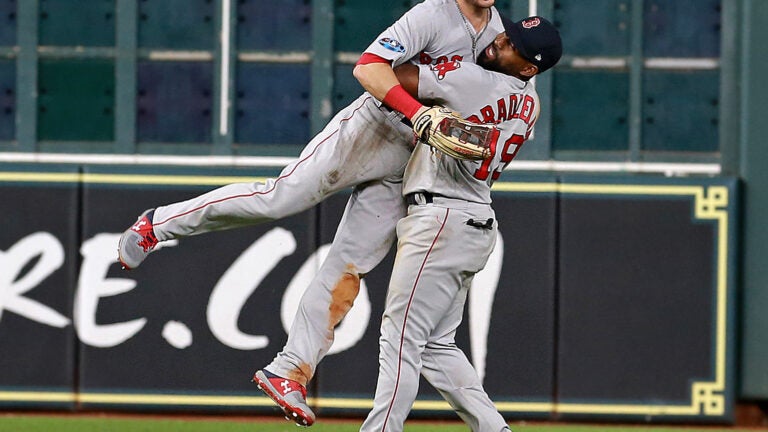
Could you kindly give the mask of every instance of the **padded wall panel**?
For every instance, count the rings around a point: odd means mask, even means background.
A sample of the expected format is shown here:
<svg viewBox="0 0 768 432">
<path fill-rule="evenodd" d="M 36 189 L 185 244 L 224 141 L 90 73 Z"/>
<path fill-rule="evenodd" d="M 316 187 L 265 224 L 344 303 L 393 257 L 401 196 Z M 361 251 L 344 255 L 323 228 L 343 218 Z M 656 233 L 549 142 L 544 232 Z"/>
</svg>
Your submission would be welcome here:
<svg viewBox="0 0 768 432">
<path fill-rule="evenodd" d="M 114 138 L 114 121 L 115 81 L 114 64 L 111 60 L 91 59 L 86 60 L 74 59 L 45 59 L 40 61 L 38 80 L 38 140 L 110 141 Z"/>
<path fill-rule="evenodd" d="M 13 140 L 15 136 L 16 123 L 15 119 L 16 115 L 16 63 L 12 61 L 0 61 L 0 140 Z"/>
<path fill-rule="evenodd" d="M 494 5 L 498 11 L 508 16 L 510 16 L 510 18 L 515 18 L 515 20 L 524 18 L 522 17 L 524 16 L 517 17 L 517 15 L 511 17 L 509 12 L 511 7 L 512 1 L 513 0 L 499 0 L 494 3 Z"/>
<path fill-rule="evenodd" d="M 240 62 L 237 67 L 238 78 L 236 100 L 237 116 L 235 139 L 238 143 L 285 144 L 305 144 L 310 139 L 309 100 L 310 73 L 308 65 L 289 65 L 248 63 Z"/>
<path fill-rule="evenodd" d="M 359 97 L 364 91 L 364 89 L 352 74 L 353 65 L 336 65 L 334 71 L 334 90 L 333 94 L 334 112 L 337 112 Z"/>
<path fill-rule="evenodd" d="M 16 44 L 17 19 L 16 10 L 16 0 L 0 0 L 0 23 L 3 23 L 0 26 L 0 46 L 12 46 Z"/>
<path fill-rule="evenodd" d="M 644 99 L 642 149 L 647 150 L 701 152 L 715 152 L 719 150 L 718 134 L 719 104 L 719 73 L 715 71 L 664 71 L 646 70 L 644 73 L 643 88 Z"/>
<path fill-rule="evenodd" d="M 705 421 L 727 421 L 732 416 L 734 391 L 732 365 L 734 295 L 732 269 L 734 227 L 729 216 L 737 207 L 734 181 L 643 181 L 612 185 L 600 180 L 573 178 L 563 179 L 561 203 L 558 272 L 559 298 L 557 396 L 562 414 L 593 417 L 599 412 L 627 418 L 650 419 L 657 415 L 669 418 Z"/>
<path fill-rule="evenodd" d="M 138 43 L 140 48 L 191 50 L 211 50 L 215 49 L 217 41 L 215 29 L 216 2 L 211 0 L 143 0 L 138 2 L 139 12 L 139 20 Z"/>
<path fill-rule="evenodd" d="M 631 0 L 582 0 L 577 2 L 560 0 L 554 2 L 554 22 L 558 27 L 562 35 L 564 53 L 575 56 L 619 56 L 628 54 L 631 29 Z"/>
<path fill-rule="evenodd" d="M 643 2 L 644 12 L 643 48 L 645 57 L 718 57 L 720 53 L 721 23 L 721 0 L 677 0 L 673 1 L 655 0 Z"/>
<path fill-rule="evenodd" d="M 152 142 L 210 142 L 212 138 L 213 82 L 213 64 L 208 62 L 155 62 L 143 61 L 138 64 L 137 124 L 139 141 Z"/>
<path fill-rule="evenodd" d="M 628 150 L 628 119 L 629 115 L 627 101 L 629 93 L 629 78 L 626 71 L 597 71 L 555 70 L 553 83 L 552 130 L 552 150 L 589 150 L 622 151 Z"/>
<path fill-rule="evenodd" d="M 338 51 L 363 52 L 374 40 L 379 34 L 411 8 L 411 2 L 407 0 L 385 0 L 374 2 L 367 0 L 335 0 L 334 50 Z"/>
<path fill-rule="evenodd" d="M 0 292 L 3 300 L 0 306 L 0 371 L 0 390 L 3 394 L 0 406 L 19 408 L 74 408 L 76 384 L 76 349 L 72 310 L 79 265 L 79 190 L 77 167 L 45 167 L 45 173 L 35 172 L 34 168 L 21 165 L 1 165 L 0 170 L 3 179 L 0 183 L 0 199 L 3 203 L 3 228 L 0 232 Z"/>
<path fill-rule="evenodd" d="M 115 0 L 39 0 L 39 45 L 66 46 L 112 46 L 115 42 Z"/>
<path fill-rule="evenodd" d="M 755 400 L 768 400 L 768 313 L 768 273 L 764 264 L 768 251 L 768 232 L 765 228 L 765 222 L 768 218 L 768 172 L 765 168 L 768 163 L 768 148 L 762 139 L 768 135 L 768 123 L 765 119 L 765 114 L 768 110 L 768 82 L 764 79 L 768 74 L 768 56 L 753 56 L 747 58 L 749 65 L 745 72 L 751 77 L 741 82 L 741 92 L 748 97 L 742 101 L 739 117 L 742 122 L 740 157 L 740 174 L 745 184 L 744 191 L 742 250 L 741 282 L 742 310 L 740 360 L 740 397 Z M 750 13 L 742 25 L 753 30 L 745 36 L 744 44 L 755 47 L 763 46 L 768 39 L 768 28 L 765 24 L 768 19 L 768 2 L 753 2 L 750 7 Z"/>
<path fill-rule="evenodd" d="M 238 18 L 237 31 L 237 47 L 241 50 L 288 50 L 301 51 L 310 50 L 312 45 L 312 25 L 311 21 L 312 7 L 309 0 L 284 0 L 277 2 L 269 2 L 261 0 L 240 0 L 237 5 Z"/>
</svg>

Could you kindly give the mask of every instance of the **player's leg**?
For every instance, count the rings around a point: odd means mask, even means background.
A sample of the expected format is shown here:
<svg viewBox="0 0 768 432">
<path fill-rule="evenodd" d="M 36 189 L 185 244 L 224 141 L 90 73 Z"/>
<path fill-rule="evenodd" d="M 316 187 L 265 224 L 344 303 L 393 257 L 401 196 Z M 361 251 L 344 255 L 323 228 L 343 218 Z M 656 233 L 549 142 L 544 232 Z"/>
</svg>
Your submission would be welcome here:
<svg viewBox="0 0 768 432">
<path fill-rule="evenodd" d="M 408 215 L 397 224 L 398 250 L 386 300 L 385 312 L 382 318 L 379 356 L 380 364 L 374 406 L 363 424 L 361 431 L 400 431 L 418 391 L 418 382 L 422 364 L 421 355 L 433 331 L 453 305 L 455 296 L 459 293 L 466 268 L 460 257 L 477 252 L 473 242 L 467 242 L 461 236 L 463 221 L 450 209 L 433 205 L 411 206 L 408 210 Z"/>
<path fill-rule="evenodd" d="M 188 200 L 156 208 L 153 222 L 156 235 L 159 241 L 270 221 L 286 217 L 310 208 L 337 191 L 368 181 L 385 178 L 400 168 L 409 155 L 407 148 L 401 140 L 393 142 L 382 142 L 391 132 L 392 126 L 385 118 L 370 97 L 361 97 L 336 115 L 322 131 L 309 142 L 295 162 L 284 168 L 279 176 L 263 182 L 230 184 Z"/>
<path fill-rule="evenodd" d="M 254 379 L 265 392 L 281 406 L 288 416 L 299 424 L 306 425 L 314 422 L 314 416 L 300 392 L 312 377 L 318 364 L 331 347 L 334 339 L 334 327 L 345 317 L 358 293 L 361 275 L 369 272 L 386 256 L 395 239 L 395 225 L 405 212 L 405 205 L 402 198 L 400 176 L 391 179 L 357 186 L 350 198 L 329 252 L 318 272 L 304 292 L 283 350 L 276 356 L 272 363 L 257 373 Z M 270 393 L 268 389 L 286 381 L 299 390 L 286 393 Z"/>
<path fill-rule="evenodd" d="M 484 267 L 496 241 L 496 230 L 473 227 L 465 224 L 461 228 L 461 236 L 469 245 L 475 240 L 479 241 L 475 253 L 464 254 L 461 258 L 469 275 L 463 279 L 461 289 L 454 299 L 454 303 L 434 329 L 422 355 L 423 368 L 422 373 L 429 383 L 436 388 L 474 432 L 497 432 L 510 429 L 485 391 L 475 370 L 465 355 L 455 344 L 456 330 L 462 321 L 464 308 L 474 274 Z M 493 217 L 493 213 L 477 214 L 486 210 L 480 206 L 475 209 L 470 208 L 462 220 L 474 219 L 485 220 L 489 217 Z"/>
<path fill-rule="evenodd" d="M 409 206 L 408 215 L 398 223 L 398 254 L 392 276 L 381 326 L 379 374 L 373 408 L 363 424 L 361 431 L 400 431 L 417 393 L 419 376 L 422 366 L 422 354 L 433 333 L 445 316 L 453 311 L 457 302 L 456 295 L 467 295 L 460 292 L 472 275 L 481 269 L 491 252 L 495 238 L 495 231 L 487 230 L 477 233 L 468 229 L 467 219 L 476 216 L 461 209 L 446 208 L 440 205 Z M 492 209 L 482 205 L 476 214 L 478 219 L 493 217 Z M 449 203 L 455 200 L 441 200 Z"/>
<path fill-rule="evenodd" d="M 338 135 L 323 131 L 304 150 L 297 160 L 286 167 L 279 176 L 262 182 L 228 184 L 187 200 L 157 207 L 142 214 L 136 224 L 122 234 L 118 248 L 120 260 L 126 268 L 132 269 L 138 266 L 152 250 L 154 245 L 158 242 L 220 230 L 268 222 L 306 210 L 337 189 L 330 187 L 326 173 L 332 171 L 339 161 L 336 142 Z"/>
<path fill-rule="evenodd" d="M 296 380 L 304 384 L 312 378 L 316 366 L 333 344 L 333 329 L 344 317 L 350 308 L 359 290 L 360 277 L 371 271 L 387 254 L 395 241 L 395 226 L 405 213 L 405 206 L 401 193 L 401 183 L 398 177 L 384 181 L 369 183 L 357 187 L 350 198 L 328 254 L 318 272 L 305 290 L 291 328 L 286 346 L 267 369 L 278 375 L 295 377 L 296 373 L 303 375 Z"/>
<path fill-rule="evenodd" d="M 485 391 L 475 370 L 461 349 L 456 346 L 455 341 L 456 330 L 462 320 L 463 312 L 471 280 L 466 280 L 463 289 L 457 295 L 451 308 L 435 329 L 422 355 L 422 374 L 433 387 L 438 390 L 470 428 L 474 432 L 497 432 L 510 429 Z"/>
<path fill-rule="evenodd" d="M 157 242 L 211 231 L 261 223 L 286 217 L 310 208 L 330 195 L 347 187 L 388 176 L 402 165 L 409 155 L 407 127 L 391 121 L 388 114 L 383 113 L 370 96 L 363 96 L 341 111 L 305 148 L 297 160 L 283 170 L 280 176 L 263 182 L 233 184 L 222 187 L 188 200 L 159 207 L 141 217 L 136 224 L 124 232 L 119 244 L 119 257 L 126 268 L 135 268 L 144 260 Z"/>
</svg>

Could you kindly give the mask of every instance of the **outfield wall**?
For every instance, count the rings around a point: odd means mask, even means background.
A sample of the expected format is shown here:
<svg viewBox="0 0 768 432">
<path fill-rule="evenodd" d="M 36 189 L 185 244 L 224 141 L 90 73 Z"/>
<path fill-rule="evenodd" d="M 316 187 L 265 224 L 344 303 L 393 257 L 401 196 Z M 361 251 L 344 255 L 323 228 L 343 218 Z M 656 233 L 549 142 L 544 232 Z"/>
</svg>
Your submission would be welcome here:
<svg viewBox="0 0 768 432">
<path fill-rule="evenodd" d="M 115 261 L 118 235 L 147 207 L 189 198 L 224 183 L 253 180 L 276 174 L 276 168 L 250 169 L 129 168 L 96 166 L 9 165 L 0 167 L 0 197 L 5 221 L 0 242 L 0 407 L 75 410 L 94 409 L 269 413 L 274 409 L 249 381 L 253 372 L 270 361 L 282 346 L 299 297 L 331 239 L 348 195 L 335 195 L 316 208 L 275 223 L 183 239 L 158 251 L 138 270 L 124 273 Z M 500 241 L 486 269 L 476 279 L 458 340 L 483 378 L 487 390 L 508 419 L 551 419 L 576 418 L 719 423 L 733 421 L 735 382 L 734 376 L 736 239 L 739 187 L 729 178 L 674 179 L 625 177 L 506 175 L 495 186 L 495 207 L 500 220 Z M 354 308 L 337 330 L 337 343 L 319 368 L 309 390 L 320 415 L 365 414 L 371 406 L 377 371 L 378 328 L 393 254 L 365 278 Z M 413 415 L 425 417 L 453 417 L 452 411 L 429 385 L 422 383 Z"/>
</svg>

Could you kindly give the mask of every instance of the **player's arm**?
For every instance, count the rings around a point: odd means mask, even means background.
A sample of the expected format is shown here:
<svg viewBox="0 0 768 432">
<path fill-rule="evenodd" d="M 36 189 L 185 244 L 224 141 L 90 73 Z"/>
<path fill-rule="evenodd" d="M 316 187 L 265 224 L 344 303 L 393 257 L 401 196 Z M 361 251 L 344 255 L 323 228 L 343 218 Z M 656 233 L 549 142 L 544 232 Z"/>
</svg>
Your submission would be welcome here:
<svg viewBox="0 0 768 432">
<path fill-rule="evenodd" d="M 418 134 L 426 143 L 448 155 L 457 159 L 476 160 L 487 159 L 490 155 L 491 145 L 498 135 L 493 126 L 477 124 L 471 121 L 465 121 L 459 115 L 448 108 L 434 107 L 425 111 L 425 116 L 432 119 L 419 126 L 418 119 L 414 127 Z M 420 67 L 412 64 L 403 64 L 394 68 L 394 72 L 403 90 L 413 97 L 427 103 L 434 103 L 435 92 L 421 92 L 419 88 L 421 73 L 428 80 L 433 76 L 431 69 L 425 66 Z M 422 138 L 426 135 L 427 139 Z"/>
<path fill-rule="evenodd" d="M 400 112 L 412 121 L 428 109 L 418 101 L 403 87 L 391 65 L 390 61 L 372 53 L 364 53 L 353 70 L 353 74 L 366 91 L 389 107 Z"/>
<path fill-rule="evenodd" d="M 393 87 L 400 84 L 391 65 L 390 61 L 370 54 L 364 54 L 353 70 L 353 75 L 363 87 L 367 91 L 378 100 L 383 101 L 388 91 Z"/>
<path fill-rule="evenodd" d="M 384 69 L 392 70 L 397 84 L 391 84 L 394 85 L 400 84 L 407 93 L 419 101 L 426 104 L 430 104 L 434 101 L 425 99 L 419 97 L 419 91 L 418 93 L 420 68 L 414 64 L 408 63 L 397 65 L 394 69 L 388 68 L 381 68 Z"/>
<path fill-rule="evenodd" d="M 410 95 L 404 90 L 393 71 L 393 67 L 401 64 L 416 56 L 437 37 L 439 28 L 435 25 L 433 17 L 435 12 L 434 6 L 423 3 L 416 5 L 378 36 L 365 50 L 353 70 L 354 77 L 358 80 L 365 90 L 388 107 L 403 114 L 412 121 L 427 108 Z"/>
<path fill-rule="evenodd" d="M 405 91 L 413 97 L 418 98 L 419 71 L 419 67 L 413 64 L 407 63 L 398 66 L 394 68 L 394 73 L 398 81 Z"/>
</svg>

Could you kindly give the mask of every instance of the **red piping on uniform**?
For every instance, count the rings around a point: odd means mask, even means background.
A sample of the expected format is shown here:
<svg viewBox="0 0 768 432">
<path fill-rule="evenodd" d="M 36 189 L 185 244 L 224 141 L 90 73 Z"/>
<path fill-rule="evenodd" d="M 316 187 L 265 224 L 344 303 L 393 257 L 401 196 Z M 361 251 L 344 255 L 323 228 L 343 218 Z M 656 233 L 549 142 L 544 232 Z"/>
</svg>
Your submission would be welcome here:
<svg viewBox="0 0 768 432">
<path fill-rule="evenodd" d="M 251 197 L 257 195 L 267 194 L 272 192 L 280 180 L 288 177 L 293 174 L 299 165 L 313 156 L 318 148 L 340 130 L 336 129 L 325 138 L 317 144 L 311 153 L 297 163 L 290 172 L 275 179 L 275 181 L 272 188 L 266 191 L 256 191 L 252 193 L 230 196 L 206 203 L 188 211 L 170 217 L 160 222 L 152 222 L 155 226 L 164 224 L 176 218 L 181 217 L 200 210 L 208 206 L 233 199 Z M 341 122 L 339 123 L 349 121 L 354 115 L 371 97 L 367 97 L 363 101 L 360 106 L 356 108 L 350 115 L 350 116 L 339 121 Z"/>
<path fill-rule="evenodd" d="M 382 428 L 382 432 L 386 430 L 386 426 L 398 391 L 401 371 L 402 359 L 402 350 L 404 342 L 404 336 L 409 312 L 417 286 L 424 268 L 429 257 L 444 227 L 447 222 L 450 209 L 446 209 L 445 214 L 445 218 L 442 223 L 425 256 L 415 280 L 413 286 L 403 320 L 398 357 L 397 377 L 394 390 Z"/>
</svg>

